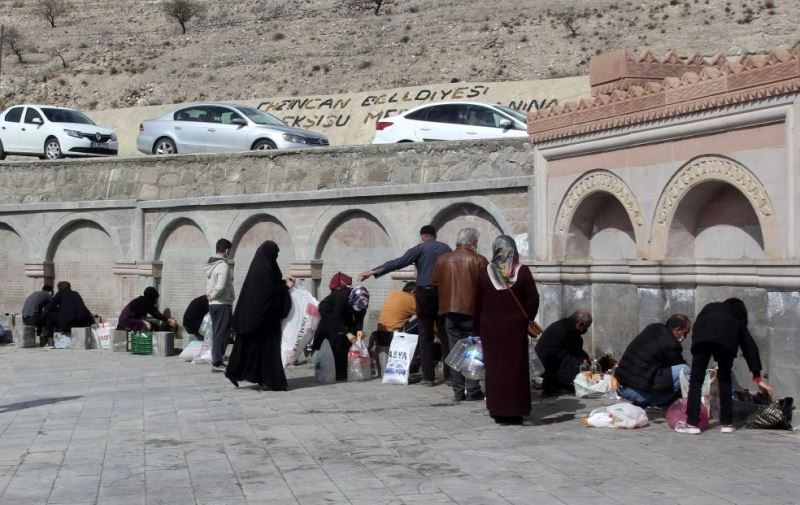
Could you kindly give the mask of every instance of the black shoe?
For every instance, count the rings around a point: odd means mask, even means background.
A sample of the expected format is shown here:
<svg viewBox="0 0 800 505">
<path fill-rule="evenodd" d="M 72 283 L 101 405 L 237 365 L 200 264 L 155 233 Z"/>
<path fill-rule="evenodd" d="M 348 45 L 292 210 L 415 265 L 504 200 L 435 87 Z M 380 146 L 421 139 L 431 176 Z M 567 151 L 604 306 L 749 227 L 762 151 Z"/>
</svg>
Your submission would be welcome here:
<svg viewBox="0 0 800 505">
<path fill-rule="evenodd" d="M 465 392 L 461 391 L 463 392 L 455 392 L 454 395 L 454 401 L 463 401 L 467 400 L 467 396 L 466 396 Z"/>
<path fill-rule="evenodd" d="M 466 400 L 469 401 L 480 401 L 484 399 L 485 397 L 484 393 L 482 391 L 478 391 L 474 393 L 470 393 L 466 395 Z"/>
<path fill-rule="evenodd" d="M 435 385 L 434 381 L 430 380 L 426 380 L 424 379 L 419 382 L 419 385 L 427 387 L 432 387 Z"/>
</svg>

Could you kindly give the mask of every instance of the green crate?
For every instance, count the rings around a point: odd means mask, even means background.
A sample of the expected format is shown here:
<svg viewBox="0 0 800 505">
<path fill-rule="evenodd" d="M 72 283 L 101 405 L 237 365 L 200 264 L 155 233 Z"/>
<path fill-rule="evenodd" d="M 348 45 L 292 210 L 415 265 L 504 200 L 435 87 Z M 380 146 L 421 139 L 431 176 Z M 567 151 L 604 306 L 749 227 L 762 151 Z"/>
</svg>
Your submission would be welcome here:
<svg viewBox="0 0 800 505">
<path fill-rule="evenodd" d="M 152 354 L 152 339 L 153 337 L 152 332 L 132 332 L 130 335 L 130 350 L 132 354 L 148 355 Z"/>
</svg>

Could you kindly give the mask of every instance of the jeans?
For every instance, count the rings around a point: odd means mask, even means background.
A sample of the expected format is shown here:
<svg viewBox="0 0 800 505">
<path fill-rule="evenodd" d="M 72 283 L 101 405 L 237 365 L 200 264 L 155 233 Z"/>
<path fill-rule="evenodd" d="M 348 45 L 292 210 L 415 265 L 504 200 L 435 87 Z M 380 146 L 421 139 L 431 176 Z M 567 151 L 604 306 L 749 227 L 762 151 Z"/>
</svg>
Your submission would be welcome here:
<svg viewBox="0 0 800 505">
<path fill-rule="evenodd" d="M 434 326 L 438 327 L 440 336 L 444 337 L 445 333 L 443 330 L 441 318 L 438 317 L 438 297 L 436 288 L 426 287 L 418 287 L 415 294 L 416 304 L 416 311 L 419 323 L 419 341 L 418 346 L 420 350 L 422 374 L 424 380 L 433 382 L 435 378 L 435 364 L 433 348 L 434 340 Z M 450 351 L 447 338 L 441 338 L 443 357 Z M 449 378 L 449 367 L 444 366 L 444 377 Z"/>
<path fill-rule="evenodd" d="M 671 368 L 673 383 L 673 390 L 666 392 L 642 392 L 632 388 L 619 386 L 617 392 L 620 396 L 641 407 L 656 406 L 667 406 L 679 396 L 680 388 L 680 371 L 683 370 L 685 374 L 689 374 L 690 368 L 686 363 L 672 366 Z"/>
<path fill-rule="evenodd" d="M 232 306 L 225 304 L 209 304 L 209 311 L 212 322 L 213 341 L 212 350 L 212 364 L 216 366 L 222 364 L 225 351 L 227 347 L 232 315 Z"/>
<path fill-rule="evenodd" d="M 472 317 L 466 315 L 454 313 L 449 313 L 444 316 L 445 324 L 445 329 L 449 343 L 450 349 L 460 340 L 472 335 L 473 323 Z M 480 381 L 467 379 L 457 370 L 451 368 L 450 375 L 453 389 L 456 394 L 462 393 L 477 394 L 481 392 Z"/>
<path fill-rule="evenodd" d="M 719 344 L 708 342 L 693 346 L 693 357 L 687 406 L 687 423 L 693 426 L 698 426 L 700 414 L 702 387 L 708 364 L 712 356 L 718 364 L 717 378 L 719 385 L 720 411 L 720 424 L 724 426 L 732 424 L 732 367 L 735 354 L 731 354 L 727 348 Z"/>
</svg>

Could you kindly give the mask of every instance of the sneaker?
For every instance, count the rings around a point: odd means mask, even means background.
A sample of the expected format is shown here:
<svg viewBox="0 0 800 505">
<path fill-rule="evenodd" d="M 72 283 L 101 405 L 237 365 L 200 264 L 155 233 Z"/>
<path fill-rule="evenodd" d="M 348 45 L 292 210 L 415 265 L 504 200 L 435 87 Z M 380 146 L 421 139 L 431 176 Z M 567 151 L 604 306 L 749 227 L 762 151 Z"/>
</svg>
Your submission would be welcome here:
<svg viewBox="0 0 800 505">
<path fill-rule="evenodd" d="M 735 427 L 731 425 L 724 425 L 720 427 L 720 432 L 724 434 L 731 434 L 735 432 Z"/>
<path fill-rule="evenodd" d="M 679 421 L 675 427 L 675 431 L 679 433 L 688 434 L 700 434 L 701 430 L 698 427 L 690 425 L 683 421 Z"/>
<path fill-rule="evenodd" d="M 226 366 L 223 364 L 221 363 L 217 365 L 213 365 L 211 369 L 213 373 L 214 372 L 225 372 L 226 370 Z"/>
<path fill-rule="evenodd" d="M 479 401 L 484 399 L 484 393 L 481 391 L 477 391 L 477 392 L 466 395 L 466 400 L 469 401 Z"/>
</svg>

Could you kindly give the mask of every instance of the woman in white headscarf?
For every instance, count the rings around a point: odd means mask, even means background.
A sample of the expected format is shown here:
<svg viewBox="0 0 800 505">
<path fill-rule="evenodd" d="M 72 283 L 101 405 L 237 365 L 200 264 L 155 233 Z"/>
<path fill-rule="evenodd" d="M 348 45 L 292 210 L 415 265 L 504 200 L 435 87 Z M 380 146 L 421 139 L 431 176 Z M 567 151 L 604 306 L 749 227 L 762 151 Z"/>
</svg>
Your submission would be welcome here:
<svg viewBox="0 0 800 505">
<path fill-rule="evenodd" d="M 521 424 L 524 416 L 529 416 L 531 404 L 527 330 L 529 322 L 534 320 L 539 307 L 539 295 L 532 275 L 527 266 L 520 264 L 516 244 L 510 236 L 502 235 L 495 239 L 492 246 L 493 257 L 487 268 L 479 274 L 476 291 L 474 322 L 474 330 L 481 338 L 484 354 L 487 407 L 491 416 L 498 424 Z"/>
</svg>

